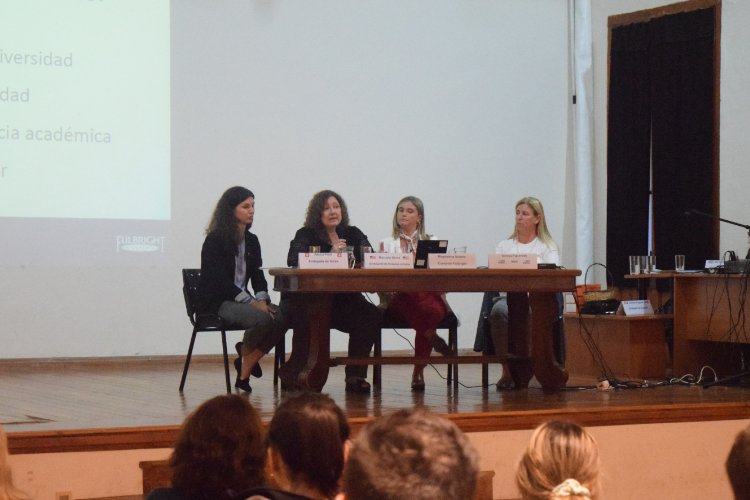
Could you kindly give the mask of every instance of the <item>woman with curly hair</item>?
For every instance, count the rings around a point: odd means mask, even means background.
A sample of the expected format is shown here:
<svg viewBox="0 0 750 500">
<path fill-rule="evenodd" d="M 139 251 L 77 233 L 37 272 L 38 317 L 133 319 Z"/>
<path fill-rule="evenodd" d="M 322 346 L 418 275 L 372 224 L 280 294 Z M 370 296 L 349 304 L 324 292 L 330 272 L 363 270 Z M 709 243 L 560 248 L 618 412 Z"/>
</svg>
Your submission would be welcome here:
<svg viewBox="0 0 750 500">
<path fill-rule="evenodd" d="M 145 500 L 231 500 L 237 492 L 262 486 L 264 482 L 264 471 L 265 453 L 263 424 L 257 412 L 244 397 L 237 395 L 221 395 L 213 398 L 203 403 L 189 415 L 182 425 L 169 464 L 173 472 L 172 487 L 154 489 Z"/>
<path fill-rule="evenodd" d="M 29 495 L 15 487 L 13 483 L 11 470 L 9 462 L 8 439 L 1 425 L 0 427 L 0 500 L 30 500 Z"/>
<path fill-rule="evenodd" d="M 597 500 L 600 494 L 599 475 L 599 461 L 597 445 L 593 438 L 580 426 L 571 422 L 551 421 L 540 425 L 534 432 L 527 448 L 517 468 L 516 482 L 523 500 Z"/>
<path fill-rule="evenodd" d="M 291 267 L 298 266 L 298 254 L 308 252 L 310 246 L 320 246 L 322 252 L 340 251 L 348 246 L 353 246 L 355 258 L 359 259 L 361 246 L 371 247 L 366 235 L 355 226 L 350 225 L 346 203 L 340 195 L 330 190 L 324 190 L 315 194 L 308 205 L 304 226 L 296 232 L 288 253 L 287 264 Z M 348 353 L 349 357 L 369 357 L 375 339 L 379 333 L 380 314 L 376 306 L 367 301 L 361 293 L 339 293 L 334 295 L 331 317 L 331 328 L 350 334 Z M 280 376 L 283 384 L 293 386 L 297 384 L 297 377 L 304 365 L 309 344 L 309 334 L 304 331 L 307 321 L 306 305 L 302 297 L 292 295 L 283 297 L 283 301 L 289 300 L 290 314 L 293 318 L 295 331 L 290 359 L 280 370 Z M 347 365 L 345 371 L 346 390 L 352 392 L 370 392 L 370 385 L 366 379 L 368 366 Z"/>
<path fill-rule="evenodd" d="M 246 329 L 242 342 L 235 345 L 239 358 L 234 361 L 237 372 L 235 386 L 247 392 L 252 391 L 249 381 L 250 374 L 258 378 L 263 374 L 257 362 L 282 339 L 288 327 L 278 306 L 271 304 L 266 280 L 262 269 L 261 247 L 257 236 L 250 232 L 255 212 L 254 194 L 244 187 L 236 186 L 225 191 L 218 202 L 206 232 L 206 238 L 201 251 L 201 277 L 197 313 L 217 314 L 226 322 Z M 252 285 L 255 297 L 248 290 L 248 282 Z"/>
</svg>

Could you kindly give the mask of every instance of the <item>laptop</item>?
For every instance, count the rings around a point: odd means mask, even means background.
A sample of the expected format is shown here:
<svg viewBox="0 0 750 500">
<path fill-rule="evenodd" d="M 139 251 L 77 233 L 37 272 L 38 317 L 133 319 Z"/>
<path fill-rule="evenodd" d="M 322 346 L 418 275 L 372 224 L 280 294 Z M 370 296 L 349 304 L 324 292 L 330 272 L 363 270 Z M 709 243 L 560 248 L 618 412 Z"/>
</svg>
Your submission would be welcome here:
<svg viewBox="0 0 750 500">
<path fill-rule="evenodd" d="M 427 267 L 428 254 L 446 254 L 448 247 L 448 240 L 419 240 L 417 244 L 417 248 L 415 256 L 414 265 L 414 269 L 423 269 Z"/>
</svg>

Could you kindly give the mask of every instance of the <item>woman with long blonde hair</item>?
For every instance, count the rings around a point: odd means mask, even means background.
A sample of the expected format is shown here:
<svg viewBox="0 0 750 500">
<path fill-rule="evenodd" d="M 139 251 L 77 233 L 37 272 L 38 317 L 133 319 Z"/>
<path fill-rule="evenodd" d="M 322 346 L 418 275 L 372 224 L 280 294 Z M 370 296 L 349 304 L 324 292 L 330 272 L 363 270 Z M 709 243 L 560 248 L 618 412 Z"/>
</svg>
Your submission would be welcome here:
<svg viewBox="0 0 750 500">
<path fill-rule="evenodd" d="M 534 432 L 527 448 L 517 468 L 516 482 L 523 500 L 597 500 L 600 494 L 599 474 L 600 468 L 597 445 L 593 438 L 580 426 L 571 422 L 551 421 L 540 425 Z"/>
<path fill-rule="evenodd" d="M 12 475 L 9 460 L 8 442 L 7 437 L 1 425 L 0 427 L 0 500 L 28 500 L 31 498 L 27 494 L 14 486 L 12 479 Z"/>
</svg>

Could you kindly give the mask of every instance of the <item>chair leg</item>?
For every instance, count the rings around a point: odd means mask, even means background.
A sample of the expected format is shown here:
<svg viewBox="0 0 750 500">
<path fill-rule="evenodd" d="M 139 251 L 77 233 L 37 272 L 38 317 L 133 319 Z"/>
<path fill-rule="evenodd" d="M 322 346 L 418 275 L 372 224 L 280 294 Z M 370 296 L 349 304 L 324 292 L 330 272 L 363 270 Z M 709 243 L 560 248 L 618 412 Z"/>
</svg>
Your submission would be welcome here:
<svg viewBox="0 0 750 500">
<path fill-rule="evenodd" d="M 225 330 L 221 330 L 222 338 L 223 353 L 225 373 L 227 392 L 229 394 L 231 394 L 231 389 L 229 369 L 228 356 L 226 338 L 226 334 Z"/>
<path fill-rule="evenodd" d="M 382 369 L 382 364 L 373 364 L 373 384 L 376 388 L 381 386 Z M 374 358 L 382 358 L 382 331 L 381 329 L 375 339 L 374 346 Z"/>
<path fill-rule="evenodd" d="M 194 328 L 192 335 L 185 363 L 181 381 L 179 388 L 179 391 L 182 392 L 186 381 L 186 378 L 190 363 L 197 332 Z"/>
<path fill-rule="evenodd" d="M 274 360 L 274 366 L 273 385 L 276 386 L 278 385 L 279 375 L 279 370 L 285 362 L 285 340 L 283 337 L 279 342 L 274 349 L 275 353 Z"/>
<path fill-rule="evenodd" d="M 447 384 L 449 388 L 453 382 L 454 365 L 448 363 L 447 368 Z M 451 329 L 449 327 L 448 345 L 452 352 L 454 351 L 454 347 L 453 340 L 451 333 Z"/>
<path fill-rule="evenodd" d="M 457 325 L 453 325 L 449 330 L 449 338 L 454 356 L 457 356 Z M 458 363 L 452 366 L 454 371 L 453 386 L 457 390 L 459 385 L 459 380 Z"/>
</svg>

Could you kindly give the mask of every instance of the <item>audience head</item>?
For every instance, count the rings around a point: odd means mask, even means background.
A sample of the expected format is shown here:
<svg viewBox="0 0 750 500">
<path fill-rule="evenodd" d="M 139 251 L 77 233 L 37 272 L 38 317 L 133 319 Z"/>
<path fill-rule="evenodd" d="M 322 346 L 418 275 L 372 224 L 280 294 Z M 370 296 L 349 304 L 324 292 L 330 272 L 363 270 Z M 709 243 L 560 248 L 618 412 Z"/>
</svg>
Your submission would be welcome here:
<svg viewBox="0 0 750 500">
<path fill-rule="evenodd" d="M 346 204 L 341 196 L 336 192 L 329 190 L 324 190 L 315 194 L 309 203 L 304 224 L 305 227 L 313 228 L 319 235 L 327 238 L 326 225 L 323 220 L 324 213 L 328 204 L 329 208 L 334 202 L 340 206 L 341 217 L 337 227 L 346 228 L 349 224 L 349 218 Z"/>
<path fill-rule="evenodd" d="M 240 186 L 236 186 L 226 190 L 218 201 L 211 219 L 205 233 L 216 233 L 229 244 L 230 243 L 237 244 L 241 239 L 243 231 L 238 234 L 238 219 L 235 213 L 235 209 L 249 198 L 254 198 L 254 194 L 249 190 Z"/>
<path fill-rule="evenodd" d="M 478 455 L 466 436 L 449 420 L 422 410 L 401 410 L 371 422 L 355 439 L 348 456 L 342 487 L 346 500 L 470 500 L 475 492 L 478 470 Z"/>
<path fill-rule="evenodd" d="M 284 400 L 278 407 L 271 421 L 267 437 L 269 462 L 278 487 L 283 490 L 295 492 L 301 491 L 308 492 L 307 496 L 314 496 L 320 498 L 333 498 L 337 493 L 345 459 L 344 447 L 349 437 L 349 425 L 342 411 L 328 395 L 315 393 L 303 393 Z"/>
<path fill-rule="evenodd" d="M 12 480 L 12 475 L 9 460 L 8 439 L 1 425 L 0 427 L 0 500 L 27 500 L 29 496 L 14 486 Z"/>
<path fill-rule="evenodd" d="M 726 469 L 734 494 L 735 500 L 750 500 L 750 427 L 738 434 L 732 447 L 726 462 Z"/>
<path fill-rule="evenodd" d="M 597 446 L 593 438 L 582 428 L 573 422 L 551 421 L 541 425 L 535 430 L 528 446 L 517 468 L 516 481 L 523 500 L 597 500 L 599 493 L 599 463 Z"/>
<path fill-rule="evenodd" d="M 547 228 L 545 215 L 541 201 L 533 197 L 525 197 L 518 201 L 515 206 L 517 211 L 523 205 L 529 208 L 534 215 L 539 217 L 539 221 L 536 225 L 536 234 L 538 239 L 552 249 L 556 249 L 557 247 Z M 518 228 L 514 226 L 514 230 L 511 239 L 514 239 L 518 237 Z"/>
<path fill-rule="evenodd" d="M 428 239 L 431 237 L 426 234 L 425 223 L 424 206 L 421 200 L 414 196 L 407 196 L 400 200 L 397 205 L 393 218 L 393 229 L 392 236 L 394 239 L 398 239 L 402 230 L 399 220 L 399 214 L 407 209 L 416 209 L 417 222 L 416 227 L 419 235 L 419 239 Z M 406 236 L 411 236 L 410 234 Z"/>
<path fill-rule="evenodd" d="M 189 500 L 227 499 L 229 489 L 235 492 L 262 486 L 264 481 L 263 469 L 265 460 L 264 431 L 259 415 L 246 399 L 238 395 L 221 395 L 206 401 L 193 411 L 183 423 L 169 462 L 173 472 L 173 484 Z"/>
</svg>

